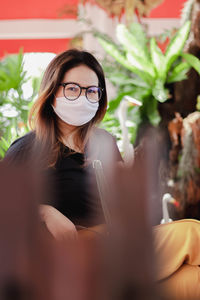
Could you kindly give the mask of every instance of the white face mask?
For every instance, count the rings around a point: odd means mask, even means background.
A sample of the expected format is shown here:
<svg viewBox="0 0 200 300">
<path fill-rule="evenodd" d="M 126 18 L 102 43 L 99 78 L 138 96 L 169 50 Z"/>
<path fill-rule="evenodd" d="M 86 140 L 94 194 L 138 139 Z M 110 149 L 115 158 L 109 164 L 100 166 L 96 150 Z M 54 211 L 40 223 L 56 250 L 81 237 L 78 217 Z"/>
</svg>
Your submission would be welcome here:
<svg viewBox="0 0 200 300">
<path fill-rule="evenodd" d="M 55 106 L 52 105 L 54 111 L 62 120 L 68 124 L 76 126 L 80 126 L 85 124 L 91 120 L 95 115 L 98 109 L 99 105 L 99 103 L 93 103 L 89 102 L 85 96 L 80 96 L 79 98 L 73 101 L 68 100 L 64 97 L 60 97 L 56 98 L 56 102 Z"/>
</svg>

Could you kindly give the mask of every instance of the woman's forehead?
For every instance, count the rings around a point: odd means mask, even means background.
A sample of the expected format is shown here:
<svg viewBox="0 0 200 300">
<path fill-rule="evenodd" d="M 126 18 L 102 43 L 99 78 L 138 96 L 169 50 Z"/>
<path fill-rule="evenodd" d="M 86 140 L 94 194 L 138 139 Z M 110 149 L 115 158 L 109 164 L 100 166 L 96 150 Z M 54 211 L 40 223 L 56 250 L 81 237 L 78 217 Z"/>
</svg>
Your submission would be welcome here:
<svg viewBox="0 0 200 300">
<path fill-rule="evenodd" d="M 85 65 L 80 65 L 69 70 L 65 73 L 63 78 L 63 82 L 74 82 L 84 86 L 94 85 L 98 85 L 98 78 L 95 72 L 91 69 Z"/>
</svg>

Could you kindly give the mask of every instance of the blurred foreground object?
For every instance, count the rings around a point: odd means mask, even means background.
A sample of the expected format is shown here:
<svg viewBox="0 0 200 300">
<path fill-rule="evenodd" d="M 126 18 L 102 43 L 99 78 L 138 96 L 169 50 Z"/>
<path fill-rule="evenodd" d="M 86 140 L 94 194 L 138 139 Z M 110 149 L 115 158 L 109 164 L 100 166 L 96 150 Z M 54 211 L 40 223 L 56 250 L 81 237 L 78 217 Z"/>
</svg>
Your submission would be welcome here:
<svg viewBox="0 0 200 300">
<path fill-rule="evenodd" d="M 106 204 L 109 211 L 110 219 L 107 225 L 109 233 L 106 240 L 105 249 L 105 263 L 102 290 L 106 293 L 97 299 L 117 299 L 121 300 L 130 299 L 140 300 L 151 299 L 160 299 L 157 293 L 155 283 L 155 266 L 153 253 L 152 240 L 151 224 L 154 212 L 151 204 L 151 195 L 155 193 L 155 180 L 153 162 L 156 157 L 150 158 L 148 154 L 152 152 L 156 155 L 155 143 L 149 142 L 151 135 L 146 138 L 147 142 L 132 166 L 126 167 L 122 166 L 110 165 L 111 172 L 105 174 L 107 180 L 106 184 L 108 193 L 103 193 L 104 198 L 103 202 Z M 147 143 L 149 148 L 147 149 Z"/>
<path fill-rule="evenodd" d="M 53 279 L 48 275 L 50 270 L 53 271 L 52 266 L 49 265 L 49 261 L 52 254 L 51 241 L 50 236 L 46 230 L 39 226 L 39 221 L 37 215 L 37 207 L 38 195 L 40 192 L 36 177 L 34 178 L 33 173 L 24 168 L 9 168 L 7 164 L 1 163 L 0 168 L 1 202 L 0 207 L 0 241 L 1 245 L 0 252 L 0 263 L 1 267 L 0 278 L 0 295 L 2 300 L 21 299 L 53 299 L 50 287 Z M 46 254 L 47 247 L 50 250 Z"/>
<path fill-rule="evenodd" d="M 4 162 L 0 166 L 1 197 L 0 240 L 1 241 L 0 256 L 1 269 L 0 274 L 0 294 L 2 300 L 24 299 L 37 300 L 43 299 L 54 300 L 144 300 L 171 300 L 177 299 L 198 300 L 200 294 L 198 277 L 200 260 L 200 222 L 193 220 L 179 221 L 157 226 L 152 228 L 157 206 L 153 206 L 152 195 L 158 202 L 160 198 L 159 187 L 159 178 L 157 173 L 158 147 L 154 131 L 149 131 L 145 137 L 141 151 L 136 156 L 134 166 L 128 167 L 117 165 L 113 155 L 112 147 L 105 143 L 103 156 L 106 162 L 105 177 L 108 190 L 102 195 L 109 211 L 110 222 L 97 228 L 87 228 L 78 232 L 78 239 L 64 239 L 60 231 L 52 233 L 52 229 L 43 225 L 38 213 L 38 204 L 44 201 L 43 182 L 35 168 L 35 163 L 30 167 L 17 167 L 9 168 Z M 179 282 L 185 282 L 186 289 L 180 286 Z M 57 232 L 61 238 L 57 239 Z M 100 137 L 98 142 L 102 143 Z"/>
<path fill-rule="evenodd" d="M 11 168 L 6 162 L 1 162 L 0 167 L 0 184 L 1 192 L 0 215 L 0 263 L 1 267 L 0 274 L 0 300 L 42 300 L 46 299 L 51 300 L 88 300 L 88 273 L 86 262 L 87 256 L 84 244 L 78 244 L 71 240 L 69 244 L 64 241 L 55 240 L 39 217 L 38 211 L 39 203 L 43 201 L 45 196 L 41 174 L 36 171 L 34 163 L 31 168 L 23 165 Z"/>
</svg>

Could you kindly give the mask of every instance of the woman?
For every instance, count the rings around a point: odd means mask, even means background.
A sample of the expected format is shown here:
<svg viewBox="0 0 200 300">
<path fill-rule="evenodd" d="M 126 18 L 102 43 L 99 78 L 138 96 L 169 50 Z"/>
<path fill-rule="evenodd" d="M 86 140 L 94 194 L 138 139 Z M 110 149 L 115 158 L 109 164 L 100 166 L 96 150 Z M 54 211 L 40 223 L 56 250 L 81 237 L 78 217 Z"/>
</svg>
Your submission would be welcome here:
<svg viewBox="0 0 200 300">
<path fill-rule="evenodd" d="M 94 158 L 103 160 L 103 150 L 102 139 L 110 146 L 115 154 L 116 161 L 120 161 L 121 157 L 115 142 L 112 136 L 104 130 L 98 129 L 96 125 L 102 120 L 105 114 L 107 106 L 107 95 L 104 74 L 102 68 L 96 59 L 88 52 L 76 50 L 68 50 L 58 55 L 51 61 L 44 74 L 38 98 L 32 107 L 29 118 L 29 123 L 33 131 L 24 136 L 13 143 L 7 153 L 5 159 L 8 161 L 30 161 L 37 156 L 41 168 L 47 171 L 48 177 L 48 198 L 47 203 L 52 205 L 50 206 L 45 205 L 41 206 L 41 215 L 53 235 L 58 236 L 57 231 L 54 233 L 58 220 L 67 231 L 68 227 L 70 232 L 74 230 L 74 225 L 91 226 L 104 222 L 102 211 L 94 175 L 92 169 L 88 153 L 89 145 L 92 144 Z"/>
</svg>

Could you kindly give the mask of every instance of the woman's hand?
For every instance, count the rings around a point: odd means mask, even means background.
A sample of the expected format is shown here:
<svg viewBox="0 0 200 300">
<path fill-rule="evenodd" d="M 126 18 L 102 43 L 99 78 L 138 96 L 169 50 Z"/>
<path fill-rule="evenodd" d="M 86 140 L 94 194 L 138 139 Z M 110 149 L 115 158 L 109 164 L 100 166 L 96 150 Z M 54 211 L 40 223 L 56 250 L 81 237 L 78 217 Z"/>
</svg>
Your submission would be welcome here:
<svg viewBox="0 0 200 300">
<path fill-rule="evenodd" d="M 40 205 L 39 208 L 39 213 L 42 220 L 46 225 L 47 228 L 54 238 L 59 241 L 67 241 L 77 239 L 78 234 L 74 224 L 67 218 L 55 208 L 49 205 Z"/>
</svg>

